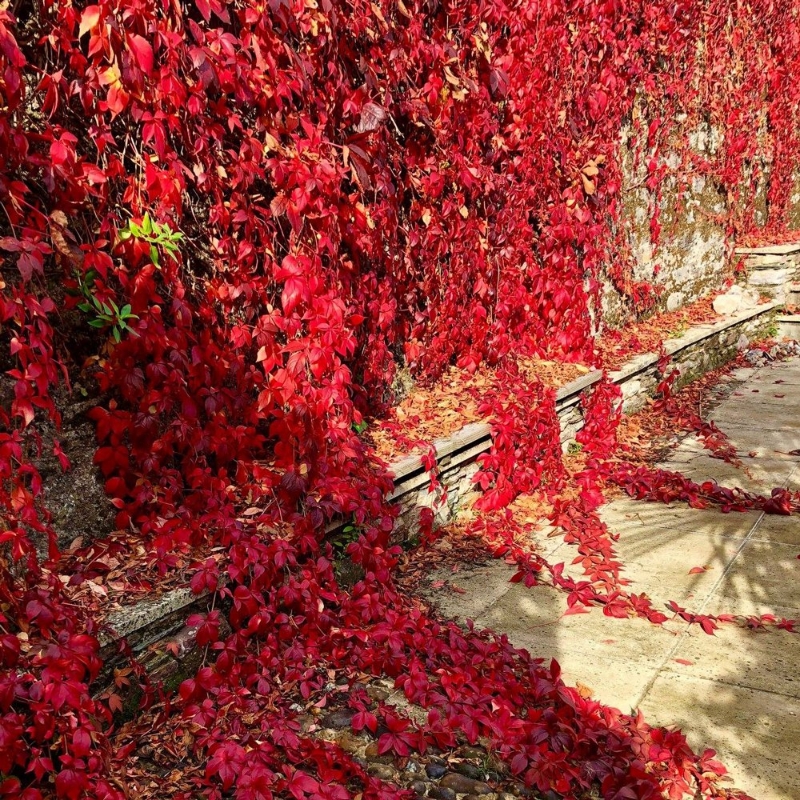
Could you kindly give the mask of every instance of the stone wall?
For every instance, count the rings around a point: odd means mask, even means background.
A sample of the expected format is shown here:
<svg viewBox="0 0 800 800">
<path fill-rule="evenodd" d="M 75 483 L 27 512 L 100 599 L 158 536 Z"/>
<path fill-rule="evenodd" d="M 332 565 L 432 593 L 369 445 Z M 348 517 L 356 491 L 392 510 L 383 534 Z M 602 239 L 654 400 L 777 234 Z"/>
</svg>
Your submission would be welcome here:
<svg viewBox="0 0 800 800">
<path fill-rule="evenodd" d="M 724 224 L 726 219 L 734 219 L 740 227 L 764 228 L 772 222 L 768 200 L 773 158 L 767 147 L 768 136 L 761 136 L 762 150 L 745 163 L 737 186 L 721 187 L 693 166 L 691 161 L 714 160 L 722 143 L 719 132 L 710 126 L 701 126 L 691 131 L 682 127 L 683 119 L 675 119 L 675 137 L 688 142 L 690 156 L 681 160 L 677 154 L 682 148 L 663 145 L 656 157 L 660 169 L 664 170 L 656 192 L 647 188 L 649 152 L 644 134 L 636 134 L 632 123 L 621 134 L 620 165 L 622 176 L 619 228 L 620 258 L 630 258 L 634 279 L 661 287 L 658 308 L 673 311 L 718 289 L 731 274 L 738 255 L 749 252 L 748 269 L 755 275 L 751 285 L 774 299 L 781 299 L 781 293 L 774 289 L 782 276 L 770 273 L 784 254 L 772 248 L 752 248 L 730 252 L 733 244 L 727 237 Z M 603 299 L 603 319 L 611 327 L 623 325 L 631 311 L 607 281 Z M 800 229 L 800 174 L 798 170 L 789 204 L 787 221 L 789 229 Z M 657 244 L 652 244 L 650 223 L 657 206 L 661 229 Z M 766 134 L 766 116 L 760 125 Z M 639 111 L 634 108 L 634 121 Z"/>
<path fill-rule="evenodd" d="M 787 226 L 789 230 L 797 231 L 800 230 L 800 171 L 796 171 L 793 176 L 793 186 L 789 201 L 789 207 L 787 217 Z"/>
<path fill-rule="evenodd" d="M 647 188 L 649 158 L 641 138 L 635 135 L 631 126 L 622 133 L 621 159 L 622 183 L 621 192 L 620 237 L 631 258 L 634 280 L 651 283 L 661 289 L 659 307 L 673 311 L 705 295 L 722 283 L 729 263 L 725 232 L 721 221 L 727 212 L 727 194 L 708 177 L 695 173 L 673 153 L 658 159 L 666 168 L 666 175 L 659 182 L 658 194 Z M 689 134 L 690 149 L 700 158 L 711 158 L 720 146 L 719 135 L 711 128 L 701 128 Z M 603 313 L 606 323 L 615 326 L 624 323 L 628 311 L 618 293 L 608 283 L 604 294 Z M 657 204 L 661 232 L 656 245 L 652 243 L 650 223 Z"/>
</svg>

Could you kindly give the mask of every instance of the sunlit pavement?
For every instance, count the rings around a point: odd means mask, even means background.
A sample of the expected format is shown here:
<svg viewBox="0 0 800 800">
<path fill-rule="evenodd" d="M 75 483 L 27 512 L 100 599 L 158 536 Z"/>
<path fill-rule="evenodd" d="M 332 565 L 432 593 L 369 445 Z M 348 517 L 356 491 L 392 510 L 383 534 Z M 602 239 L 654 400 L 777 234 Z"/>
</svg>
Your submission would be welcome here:
<svg viewBox="0 0 800 800">
<path fill-rule="evenodd" d="M 465 566 L 453 579 L 465 594 L 434 592 L 430 597 L 442 612 L 509 635 L 513 643 L 544 659 L 557 658 L 567 681 L 602 701 L 626 711 L 640 707 L 649 723 L 680 727 L 695 748 L 713 747 L 731 772 L 732 784 L 761 800 L 797 800 L 800 796 L 800 634 L 779 630 L 751 630 L 732 624 L 721 624 L 713 637 L 676 619 L 657 627 L 641 619 L 618 619 L 604 616 L 602 611 L 565 616 L 565 595 L 543 585 L 531 588 L 507 582 L 512 569 L 499 561 L 476 567 Z M 715 508 L 698 511 L 678 502 L 668 506 L 619 498 L 603 508 L 603 520 L 620 537 L 616 547 L 632 592 L 646 592 L 658 607 L 672 600 L 696 614 L 769 615 L 800 620 L 800 518 L 750 512 L 724 514 Z M 712 457 L 692 436 L 683 441 L 661 467 L 678 471 L 697 482 L 712 479 L 723 485 L 768 495 L 774 487 L 800 488 L 800 359 L 740 370 L 727 377 L 728 397 L 709 415 L 737 449 L 745 470 Z M 581 568 L 572 566 L 574 548 L 553 537 L 545 554 L 551 563 L 565 562 L 567 571 L 579 577 Z"/>
</svg>

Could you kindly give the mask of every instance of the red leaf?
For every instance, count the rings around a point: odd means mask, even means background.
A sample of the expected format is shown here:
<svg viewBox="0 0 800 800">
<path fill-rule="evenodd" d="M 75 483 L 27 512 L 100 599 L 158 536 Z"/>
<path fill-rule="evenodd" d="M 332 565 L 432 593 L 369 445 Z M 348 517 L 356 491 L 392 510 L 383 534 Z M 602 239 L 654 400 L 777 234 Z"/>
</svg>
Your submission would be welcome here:
<svg viewBox="0 0 800 800">
<path fill-rule="evenodd" d="M 128 44 L 135 57 L 137 63 L 139 67 L 145 74 L 149 75 L 153 71 L 154 60 L 153 49 L 149 42 L 143 37 L 137 34 L 128 34 Z"/>
<path fill-rule="evenodd" d="M 63 769 L 57 774 L 55 783 L 56 789 L 59 796 L 67 798 L 70 800 L 77 800 L 83 794 L 86 787 L 87 779 L 85 774 L 72 769 Z"/>
<path fill-rule="evenodd" d="M 98 24 L 101 12 L 100 6 L 96 5 L 90 5 L 83 10 L 79 29 L 79 39 L 86 33 L 94 29 Z"/>
<path fill-rule="evenodd" d="M 717 626 L 714 621 L 707 617 L 699 620 L 702 630 L 703 628 L 704 632 L 710 635 L 714 635 L 714 631 L 716 630 Z"/>
<path fill-rule="evenodd" d="M 517 753 L 513 758 L 511 764 L 511 770 L 514 775 L 519 775 L 527 769 L 528 765 L 528 758 L 522 753 Z"/>
<path fill-rule="evenodd" d="M 0 237 L 0 248 L 9 252 L 17 252 L 21 249 L 21 245 L 18 239 L 11 237 Z"/>
<path fill-rule="evenodd" d="M 564 612 L 562 616 L 565 616 L 577 614 L 583 614 L 590 613 L 588 609 L 585 606 L 576 604 L 570 607 Z"/>
<path fill-rule="evenodd" d="M 34 272 L 44 274 L 42 257 L 38 252 L 30 253 L 25 252 L 20 255 L 17 264 L 20 273 L 25 281 L 30 281 Z"/>
<path fill-rule="evenodd" d="M 91 749 L 91 739 L 89 733 L 85 727 L 77 727 L 73 734 L 72 742 L 73 752 L 77 757 L 82 758 L 88 755 Z"/>
<path fill-rule="evenodd" d="M 286 315 L 290 314 L 303 299 L 304 291 L 304 283 L 300 278 L 294 277 L 289 277 L 285 283 L 281 298 L 283 310 Z"/>
<path fill-rule="evenodd" d="M 356 132 L 363 133 L 373 131 L 379 127 L 387 117 L 386 111 L 380 106 L 371 102 L 367 102 L 362 109 L 359 121 L 356 126 Z"/>
<path fill-rule="evenodd" d="M 195 0 L 195 4 L 198 10 L 206 22 L 209 22 L 211 17 L 211 9 L 210 4 L 208 0 Z"/>
<path fill-rule="evenodd" d="M 694 662 L 690 661 L 691 660 L 681 658 L 677 658 L 676 657 L 675 662 L 683 665 L 690 666 L 694 664 Z"/>
<path fill-rule="evenodd" d="M 699 566 L 691 569 L 690 569 L 688 574 L 697 574 L 704 573 L 709 568 L 705 566 L 699 567 L 701 566 Z"/>
</svg>

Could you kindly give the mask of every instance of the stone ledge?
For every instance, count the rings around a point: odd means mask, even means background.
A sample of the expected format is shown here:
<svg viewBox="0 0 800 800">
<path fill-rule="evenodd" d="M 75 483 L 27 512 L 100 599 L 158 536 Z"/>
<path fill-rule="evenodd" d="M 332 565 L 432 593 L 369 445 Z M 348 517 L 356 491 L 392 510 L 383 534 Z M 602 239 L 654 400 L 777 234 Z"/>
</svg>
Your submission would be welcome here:
<svg viewBox="0 0 800 800">
<path fill-rule="evenodd" d="M 654 353 L 644 353 L 634 357 L 618 370 L 609 373 L 609 379 L 615 383 L 620 384 L 633 377 L 643 372 L 658 362 L 659 356 Z"/>
<path fill-rule="evenodd" d="M 800 253 L 800 242 L 796 243 L 774 244 L 755 247 L 738 247 L 733 251 L 737 255 L 787 255 L 796 253 Z"/>
<path fill-rule="evenodd" d="M 556 406 L 558 410 L 564 407 L 573 405 L 578 402 L 584 389 L 597 383 L 602 377 L 602 370 L 597 369 L 591 371 L 584 375 L 559 388 L 556 393 Z"/>
<path fill-rule="evenodd" d="M 487 423 L 470 423 L 449 436 L 436 439 L 432 443 L 437 462 L 449 455 L 455 459 L 459 453 L 477 442 L 491 437 L 491 426 Z M 407 479 L 415 476 L 421 470 L 425 471 L 422 462 L 422 454 L 412 454 L 400 458 L 390 463 L 388 469 L 394 479 L 396 488 Z"/>
<path fill-rule="evenodd" d="M 212 598 L 208 591 L 196 596 L 187 586 L 168 591 L 156 598 L 145 598 L 131 605 L 121 607 L 110 614 L 98 637 L 103 666 L 94 689 L 96 695 L 101 694 L 112 682 L 114 668 L 126 663 L 127 657 L 118 645 L 125 638 L 130 650 L 153 678 L 168 679 L 180 671 L 181 661 L 195 648 L 193 638 L 196 628 L 187 628 L 186 621 L 192 614 L 208 612 Z M 183 645 L 173 653 L 167 651 L 163 645 L 173 640 Z"/>
<path fill-rule="evenodd" d="M 705 325 L 699 325 L 687 331 L 683 336 L 667 342 L 664 347 L 666 353 L 671 356 L 692 345 L 760 315 L 767 314 L 781 307 L 783 303 L 772 301 L 738 313 L 716 323 Z"/>
<path fill-rule="evenodd" d="M 124 606 L 109 615 L 103 629 L 98 638 L 102 649 L 121 638 L 129 636 L 145 627 L 155 618 L 164 617 L 176 611 L 180 611 L 201 599 L 186 587 L 169 591 L 157 598 L 147 598 L 131 606 Z"/>
</svg>

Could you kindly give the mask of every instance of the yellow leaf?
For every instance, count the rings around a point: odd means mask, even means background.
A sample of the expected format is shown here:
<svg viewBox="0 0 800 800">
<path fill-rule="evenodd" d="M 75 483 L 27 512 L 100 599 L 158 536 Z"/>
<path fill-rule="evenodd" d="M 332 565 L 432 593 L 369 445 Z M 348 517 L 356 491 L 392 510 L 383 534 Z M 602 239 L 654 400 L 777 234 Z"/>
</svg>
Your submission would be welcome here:
<svg viewBox="0 0 800 800">
<path fill-rule="evenodd" d="M 90 5 L 83 10 L 79 29 L 79 38 L 96 27 L 100 18 L 100 7 L 97 5 Z"/>
</svg>

